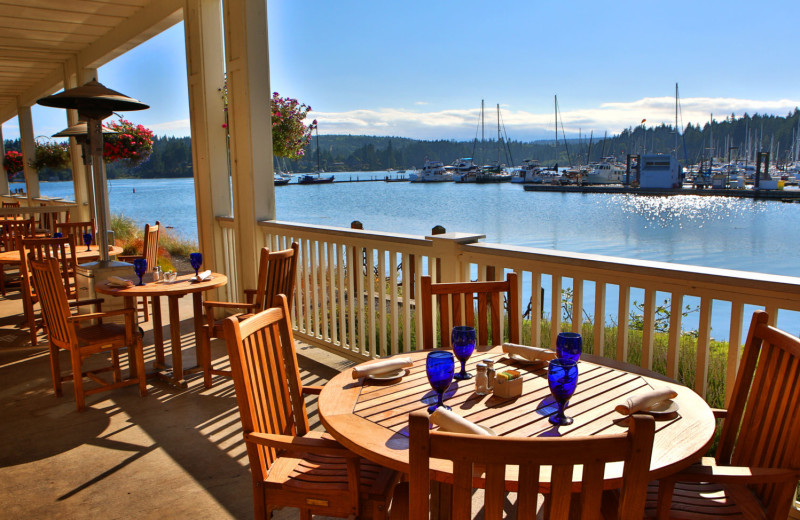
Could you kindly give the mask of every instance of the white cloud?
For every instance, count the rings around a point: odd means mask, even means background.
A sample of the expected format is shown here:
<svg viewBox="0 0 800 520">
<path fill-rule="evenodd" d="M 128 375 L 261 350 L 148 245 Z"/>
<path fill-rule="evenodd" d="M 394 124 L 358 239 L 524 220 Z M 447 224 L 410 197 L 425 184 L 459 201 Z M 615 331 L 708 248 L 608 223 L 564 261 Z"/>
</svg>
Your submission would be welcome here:
<svg viewBox="0 0 800 520">
<path fill-rule="evenodd" d="M 375 110 L 362 109 L 343 112 L 315 112 L 322 133 L 394 135 L 404 137 L 428 139 L 469 139 L 474 137 L 479 117 L 479 109 L 464 109 L 423 112 L 403 109 L 383 108 Z M 585 134 L 592 130 L 597 135 L 605 131 L 611 134 L 619 133 L 625 128 L 637 126 L 645 118 L 649 127 L 663 124 L 674 125 L 675 113 L 675 99 L 670 97 L 641 98 L 630 102 L 604 103 L 596 107 L 576 110 L 564 110 L 560 113 L 565 132 L 569 135 L 577 134 L 579 129 Z M 682 128 L 690 123 L 702 125 L 707 122 L 713 112 L 715 120 L 721 120 L 733 113 L 738 117 L 746 113 L 772 114 L 783 116 L 800 106 L 800 100 L 783 99 L 767 101 L 745 99 L 697 97 L 680 99 L 679 124 Z M 505 128 L 510 138 L 520 140 L 539 138 L 548 138 L 554 134 L 554 116 L 553 112 L 537 113 L 521 110 L 510 110 L 506 108 L 501 113 Z M 487 120 L 487 129 L 495 127 L 490 115 Z"/>
<path fill-rule="evenodd" d="M 143 123 L 146 127 L 153 131 L 155 135 L 164 136 L 162 135 L 175 136 L 186 136 L 190 135 L 190 118 L 151 124 Z"/>
</svg>

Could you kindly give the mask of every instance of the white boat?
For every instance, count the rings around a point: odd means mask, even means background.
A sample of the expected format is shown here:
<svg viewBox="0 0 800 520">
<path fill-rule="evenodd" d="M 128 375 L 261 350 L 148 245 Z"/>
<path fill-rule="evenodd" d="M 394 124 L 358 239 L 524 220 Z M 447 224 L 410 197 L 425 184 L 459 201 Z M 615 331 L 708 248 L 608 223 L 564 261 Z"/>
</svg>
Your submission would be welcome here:
<svg viewBox="0 0 800 520">
<path fill-rule="evenodd" d="M 453 178 L 455 182 L 463 183 L 468 182 L 476 182 L 477 175 L 481 169 L 474 163 L 473 159 L 469 157 L 456 159 L 452 165 L 454 172 L 454 176 Z"/>
<path fill-rule="evenodd" d="M 538 160 L 528 159 L 523 161 L 523 164 L 519 167 L 513 170 L 511 174 L 512 175 L 511 182 L 516 183 L 520 183 L 539 184 L 544 182 L 544 180 L 541 167 Z"/>
<path fill-rule="evenodd" d="M 431 161 L 426 159 L 423 168 L 420 170 L 409 173 L 409 181 L 413 183 L 418 182 L 449 182 L 453 181 L 453 174 L 445 168 L 444 164 L 440 161 Z"/>
<path fill-rule="evenodd" d="M 588 172 L 582 176 L 582 184 L 622 184 L 625 182 L 626 168 L 615 160 L 613 156 L 608 157 L 604 157 L 600 162 L 591 164 Z"/>
</svg>

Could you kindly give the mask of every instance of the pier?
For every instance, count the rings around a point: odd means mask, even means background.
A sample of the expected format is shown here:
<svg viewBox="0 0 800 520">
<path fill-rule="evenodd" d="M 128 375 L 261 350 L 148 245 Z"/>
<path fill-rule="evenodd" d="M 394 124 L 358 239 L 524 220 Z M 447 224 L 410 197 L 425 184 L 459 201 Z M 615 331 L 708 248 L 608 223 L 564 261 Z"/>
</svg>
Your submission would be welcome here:
<svg viewBox="0 0 800 520">
<path fill-rule="evenodd" d="M 638 188 L 623 186 L 592 185 L 588 186 L 524 184 L 524 190 L 532 192 L 594 193 L 613 194 L 629 194 L 645 196 L 664 196 L 685 195 L 718 196 L 756 199 L 761 200 L 777 200 L 787 202 L 800 202 L 800 190 L 764 190 L 742 189 L 704 189 L 686 188 L 668 189 Z"/>
</svg>

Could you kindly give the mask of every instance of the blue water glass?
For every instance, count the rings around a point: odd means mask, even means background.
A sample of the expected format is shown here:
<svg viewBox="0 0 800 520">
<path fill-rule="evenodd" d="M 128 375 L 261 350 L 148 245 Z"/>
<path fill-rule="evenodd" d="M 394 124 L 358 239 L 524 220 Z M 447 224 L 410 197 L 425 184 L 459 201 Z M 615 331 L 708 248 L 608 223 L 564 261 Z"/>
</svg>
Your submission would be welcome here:
<svg viewBox="0 0 800 520">
<path fill-rule="evenodd" d="M 443 404 L 443 395 L 452 382 L 455 370 L 455 360 L 452 352 L 439 350 L 429 352 L 426 361 L 426 371 L 427 377 L 431 386 L 437 393 L 438 397 L 437 404 L 428 407 L 428 412 L 431 413 L 439 407 L 449 408 Z"/>
<path fill-rule="evenodd" d="M 201 253 L 197 252 L 190 254 L 190 262 L 191 266 L 195 271 L 196 276 L 198 276 L 199 270 L 202 264 L 203 257 Z"/>
<path fill-rule="evenodd" d="M 466 362 L 474 351 L 476 342 L 476 332 L 474 327 L 466 326 L 457 326 L 452 328 L 451 341 L 453 351 L 455 355 L 461 363 L 461 371 L 453 377 L 457 380 L 468 380 L 474 376 L 467 372 L 465 368 Z"/>
<path fill-rule="evenodd" d="M 93 237 L 92 233 L 83 233 L 83 239 L 84 243 L 87 247 L 86 251 L 90 251 L 90 246 L 92 242 Z"/>
<path fill-rule="evenodd" d="M 139 279 L 138 285 L 140 286 L 144 285 L 142 278 L 147 268 L 147 263 L 146 259 L 141 258 L 133 259 L 134 270 Z"/>
<path fill-rule="evenodd" d="M 61 238 L 63 237 L 63 233 L 59 232 L 54 232 L 53 234 L 53 238 Z"/>
<path fill-rule="evenodd" d="M 576 361 L 567 359 L 553 359 L 549 361 L 548 372 L 548 382 L 551 393 L 555 400 L 558 406 L 558 410 L 556 414 L 550 416 L 549 420 L 552 424 L 559 425 L 568 425 L 573 423 L 573 419 L 565 415 L 564 411 L 568 403 L 576 388 L 578 379 L 578 370 Z"/>
<path fill-rule="evenodd" d="M 582 350 L 582 338 L 579 333 L 567 332 L 562 332 L 558 334 L 556 344 L 557 357 L 561 359 L 568 359 L 577 362 L 581 356 Z"/>
</svg>

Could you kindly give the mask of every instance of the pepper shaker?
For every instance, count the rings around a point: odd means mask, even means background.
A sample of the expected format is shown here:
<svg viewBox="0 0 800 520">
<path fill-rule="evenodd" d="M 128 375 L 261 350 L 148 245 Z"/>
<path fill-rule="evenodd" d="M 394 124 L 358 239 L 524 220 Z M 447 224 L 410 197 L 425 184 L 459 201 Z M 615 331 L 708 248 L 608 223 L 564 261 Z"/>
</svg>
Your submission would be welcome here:
<svg viewBox="0 0 800 520">
<path fill-rule="evenodd" d="M 496 371 L 494 368 L 494 360 L 486 359 L 481 362 L 487 366 L 487 370 L 488 386 L 489 391 L 492 391 L 494 386 L 494 382 Z"/>
</svg>

